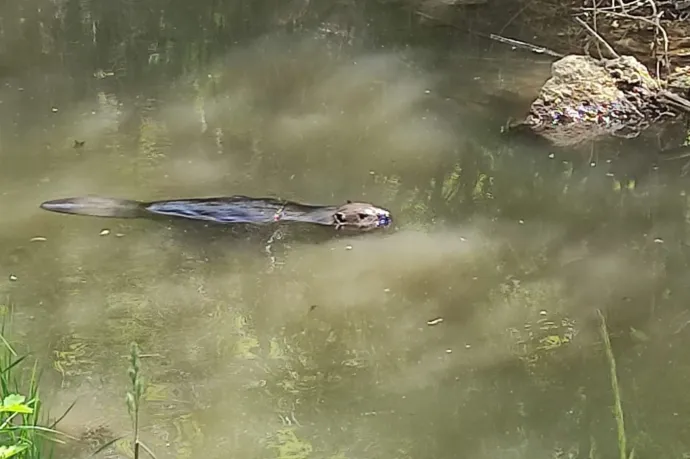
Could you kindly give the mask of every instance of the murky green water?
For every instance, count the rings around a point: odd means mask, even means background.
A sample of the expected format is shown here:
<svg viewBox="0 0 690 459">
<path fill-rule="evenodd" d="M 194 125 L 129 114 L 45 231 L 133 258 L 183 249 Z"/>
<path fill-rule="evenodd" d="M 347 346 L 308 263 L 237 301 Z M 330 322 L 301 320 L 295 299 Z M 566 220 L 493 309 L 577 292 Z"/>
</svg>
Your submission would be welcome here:
<svg viewBox="0 0 690 459">
<path fill-rule="evenodd" d="M 612 160 L 605 146 L 584 155 L 515 144 L 499 138 L 506 117 L 519 115 L 548 74 L 549 64 L 466 39 L 460 31 L 415 26 L 414 16 L 392 5 L 250 2 L 41 1 L 5 3 L 1 10 L 3 68 L 0 113 L 0 299 L 11 308 L 15 343 L 32 351 L 43 367 L 44 397 L 55 415 L 78 399 L 61 428 L 77 435 L 89 433 L 93 441 L 130 432 L 125 402 L 129 342 L 139 342 L 147 384 L 141 436 L 159 458 L 618 458 L 609 368 L 603 350 L 597 308 L 607 316 L 620 381 L 628 440 L 637 457 L 676 458 L 688 455 L 688 299 L 686 179 L 677 174 L 678 164 L 657 168 L 641 159 L 650 148 L 638 145 L 637 157 Z M 289 233 L 269 244 L 271 232 L 246 235 L 157 222 L 91 219 L 50 214 L 37 208 L 43 200 L 85 194 L 148 199 L 236 194 L 271 195 L 324 204 L 362 198 L 393 210 L 397 226 L 391 234 L 332 240 Z M 115 444 L 109 454 L 130 455 L 125 441 Z M 632 176 L 638 179 L 634 188 L 621 179 Z"/>
</svg>

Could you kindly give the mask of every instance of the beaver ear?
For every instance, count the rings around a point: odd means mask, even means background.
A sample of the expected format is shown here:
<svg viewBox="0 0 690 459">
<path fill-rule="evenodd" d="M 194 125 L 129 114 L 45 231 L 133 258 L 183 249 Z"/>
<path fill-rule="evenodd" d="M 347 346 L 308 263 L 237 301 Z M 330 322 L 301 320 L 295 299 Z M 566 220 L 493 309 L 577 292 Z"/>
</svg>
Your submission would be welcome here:
<svg viewBox="0 0 690 459">
<path fill-rule="evenodd" d="M 353 202 L 350 200 L 346 200 L 347 205 L 348 204 L 351 204 Z"/>
</svg>

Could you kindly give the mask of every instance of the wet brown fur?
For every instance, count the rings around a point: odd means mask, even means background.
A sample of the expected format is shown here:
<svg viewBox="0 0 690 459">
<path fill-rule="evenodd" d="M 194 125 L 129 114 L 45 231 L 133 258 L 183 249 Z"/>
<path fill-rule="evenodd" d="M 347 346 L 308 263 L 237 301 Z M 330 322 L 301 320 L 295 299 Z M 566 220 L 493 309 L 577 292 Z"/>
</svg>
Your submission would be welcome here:
<svg viewBox="0 0 690 459">
<path fill-rule="evenodd" d="M 361 202 L 353 202 L 349 200 L 343 205 L 338 207 L 334 215 L 334 220 L 336 229 L 340 229 L 344 227 L 351 227 L 360 231 L 368 231 L 377 228 L 378 214 L 382 209 L 374 207 L 370 204 Z"/>
</svg>

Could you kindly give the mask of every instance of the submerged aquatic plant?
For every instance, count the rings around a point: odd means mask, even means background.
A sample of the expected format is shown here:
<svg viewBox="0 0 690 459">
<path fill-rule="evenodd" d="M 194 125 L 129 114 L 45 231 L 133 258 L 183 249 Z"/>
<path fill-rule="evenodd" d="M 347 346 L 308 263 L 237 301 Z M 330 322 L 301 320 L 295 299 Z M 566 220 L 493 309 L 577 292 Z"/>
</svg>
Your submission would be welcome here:
<svg viewBox="0 0 690 459">
<path fill-rule="evenodd" d="M 269 443 L 269 447 L 276 450 L 277 456 L 278 459 L 307 459 L 313 451 L 312 445 L 307 441 L 300 439 L 292 428 L 286 428 L 278 431 L 275 436 L 275 439 Z"/>
<path fill-rule="evenodd" d="M 621 391 L 617 376 L 616 363 L 604 315 L 600 310 L 597 310 L 597 314 L 600 320 L 600 327 L 601 333 L 604 343 L 606 355 L 609 366 L 612 390 L 614 398 L 614 415 L 616 422 L 618 441 L 620 459 L 634 459 L 634 447 L 628 455 L 627 441 L 621 397 Z"/>
</svg>

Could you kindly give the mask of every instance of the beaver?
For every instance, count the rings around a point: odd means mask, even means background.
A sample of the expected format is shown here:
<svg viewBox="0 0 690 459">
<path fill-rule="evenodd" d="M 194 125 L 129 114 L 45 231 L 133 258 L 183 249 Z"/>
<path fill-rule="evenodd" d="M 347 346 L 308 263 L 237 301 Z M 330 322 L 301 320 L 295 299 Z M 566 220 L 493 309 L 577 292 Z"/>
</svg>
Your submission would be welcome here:
<svg viewBox="0 0 690 459">
<path fill-rule="evenodd" d="M 93 196 L 73 197 L 46 201 L 40 204 L 40 208 L 52 212 L 79 215 L 114 218 L 142 218 L 167 217 L 197 220 L 222 224 L 266 224 L 278 222 L 300 222 L 332 227 L 338 230 L 343 229 L 363 232 L 387 228 L 393 223 L 390 211 L 369 203 L 347 201 L 342 205 L 313 205 L 272 198 L 251 197 L 242 195 L 225 197 L 189 198 L 143 202 L 134 200 Z"/>
</svg>

